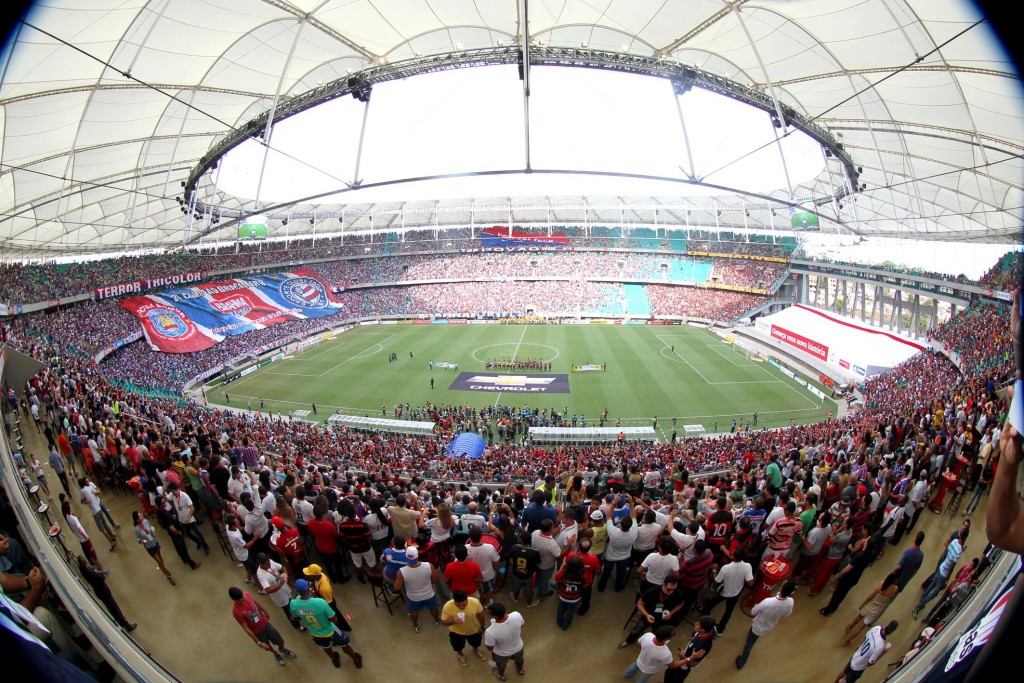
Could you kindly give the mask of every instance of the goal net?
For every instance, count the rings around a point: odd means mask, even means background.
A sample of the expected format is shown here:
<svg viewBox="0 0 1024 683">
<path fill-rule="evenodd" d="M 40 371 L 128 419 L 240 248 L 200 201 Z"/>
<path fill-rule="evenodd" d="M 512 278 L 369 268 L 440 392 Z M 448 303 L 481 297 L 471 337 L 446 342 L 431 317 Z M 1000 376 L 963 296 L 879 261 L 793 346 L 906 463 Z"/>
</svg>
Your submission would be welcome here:
<svg viewBox="0 0 1024 683">
<path fill-rule="evenodd" d="M 759 351 L 744 344 L 738 340 L 734 340 L 731 346 L 734 351 L 744 356 L 745 359 L 755 362 L 764 362 L 764 355 Z"/>
</svg>

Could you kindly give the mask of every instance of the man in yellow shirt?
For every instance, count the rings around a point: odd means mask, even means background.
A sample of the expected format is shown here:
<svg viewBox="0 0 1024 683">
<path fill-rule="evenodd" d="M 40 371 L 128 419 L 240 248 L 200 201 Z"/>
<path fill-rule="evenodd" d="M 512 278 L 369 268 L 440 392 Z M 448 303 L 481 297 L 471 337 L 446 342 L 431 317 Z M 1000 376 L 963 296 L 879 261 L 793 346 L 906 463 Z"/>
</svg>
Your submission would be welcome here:
<svg viewBox="0 0 1024 683">
<path fill-rule="evenodd" d="M 330 580 L 319 565 L 312 564 L 302 570 L 308 581 L 315 597 L 319 597 L 326 601 L 331 608 L 337 613 L 337 623 L 339 628 L 343 631 L 351 631 L 351 627 L 347 620 L 352 618 L 351 614 L 343 613 L 338 607 L 333 597 L 333 587 Z"/>
<path fill-rule="evenodd" d="M 469 597 L 464 590 L 454 590 L 451 599 L 444 605 L 441 615 L 441 623 L 449 627 L 449 637 L 451 645 L 457 656 L 459 663 L 464 666 L 469 665 L 463 651 L 467 641 L 472 647 L 475 655 L 482 660 L 487 660 L 487 655 L 480 650 L 484 627 L 484 609 L 477 598 Z"/>
</svg>

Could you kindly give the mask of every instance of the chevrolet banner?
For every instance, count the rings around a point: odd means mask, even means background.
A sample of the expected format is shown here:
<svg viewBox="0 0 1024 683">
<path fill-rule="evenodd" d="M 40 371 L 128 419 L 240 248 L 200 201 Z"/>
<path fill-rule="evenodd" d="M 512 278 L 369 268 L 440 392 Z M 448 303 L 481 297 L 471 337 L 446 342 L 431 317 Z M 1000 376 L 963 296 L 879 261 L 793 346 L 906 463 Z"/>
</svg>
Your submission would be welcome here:
<svg viewBox="0 0 1024 683">
<path fill-rule="evenodd" d="M 493 373 L 482 373 L 462 372 L 449 387 L 450 390 L 493 392 L 534 393 L 569 393 L 569 384 L 568 375 L 564 374 L 512 375 L 505 375 Z"/>
</svg>

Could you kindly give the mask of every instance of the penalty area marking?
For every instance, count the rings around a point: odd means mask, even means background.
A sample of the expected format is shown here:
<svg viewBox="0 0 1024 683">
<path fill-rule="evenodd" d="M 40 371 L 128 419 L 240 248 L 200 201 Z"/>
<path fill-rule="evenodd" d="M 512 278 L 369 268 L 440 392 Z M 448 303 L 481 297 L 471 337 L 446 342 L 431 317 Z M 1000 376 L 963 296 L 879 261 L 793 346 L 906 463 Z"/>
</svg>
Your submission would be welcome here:
<svg viewBox="0 0 1024 683">
<path fill-rule="evenodd" d="M 732 364 L 736 367 L 753 367 L 754 363 L 748 361 L 741 363 L 736 362 L 731 356 L 737 355 L 735 351 L 724 351 L 719 345 L 711 344 L 706 344 L 707 348 L 711 349 L 716 353 Z"/>
<path fill-rule="evenodd" d="M 672 353 L 670 349 L 672 345 L 665 342 L 661 335 L 656 336 L 664 344 L 659 353 L 664 357 L 675 362 L 681 362 L 686 364 L 708 384 L 714 386 L 723 386 L 753 384 L 767 384 L 772 383 L 787 384 L 781 380 L 776 378 L 766 380 L 732 381 L 725 381 L 713 382 L 709 380 L 691 363 L 678 353 Z"/>
<path fill-rule="evenodd" d="M 372 345 L 322 372 L 319 374 L 297 373 L 283 372 L 265 371 L 265 374 L 269 374 L 287 376 L 314 377 L 322 377 L 351 361 L 374 355 L 383 351 L 383 343 L 397 335 L 397 333 L 388 336 L 382 341 Z"/>
</svg>

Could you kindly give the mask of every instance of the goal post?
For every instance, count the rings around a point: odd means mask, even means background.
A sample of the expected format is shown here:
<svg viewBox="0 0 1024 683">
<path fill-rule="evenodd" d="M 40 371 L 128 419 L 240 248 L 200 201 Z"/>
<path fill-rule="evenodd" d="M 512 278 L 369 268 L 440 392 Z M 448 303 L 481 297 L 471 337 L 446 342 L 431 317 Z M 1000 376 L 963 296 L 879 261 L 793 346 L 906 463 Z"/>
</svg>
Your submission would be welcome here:
<svg viewBox="0 0 1024 683">
<path fill-rule="evenodd" d="M 735 352 L 742 355 L 747 360 L 755 362 L 764 362 L 764 357 L 762 353 L 756 349 L 746 345 L 738 340 L 734 339 L 730 345 Z"/>
</svg>

